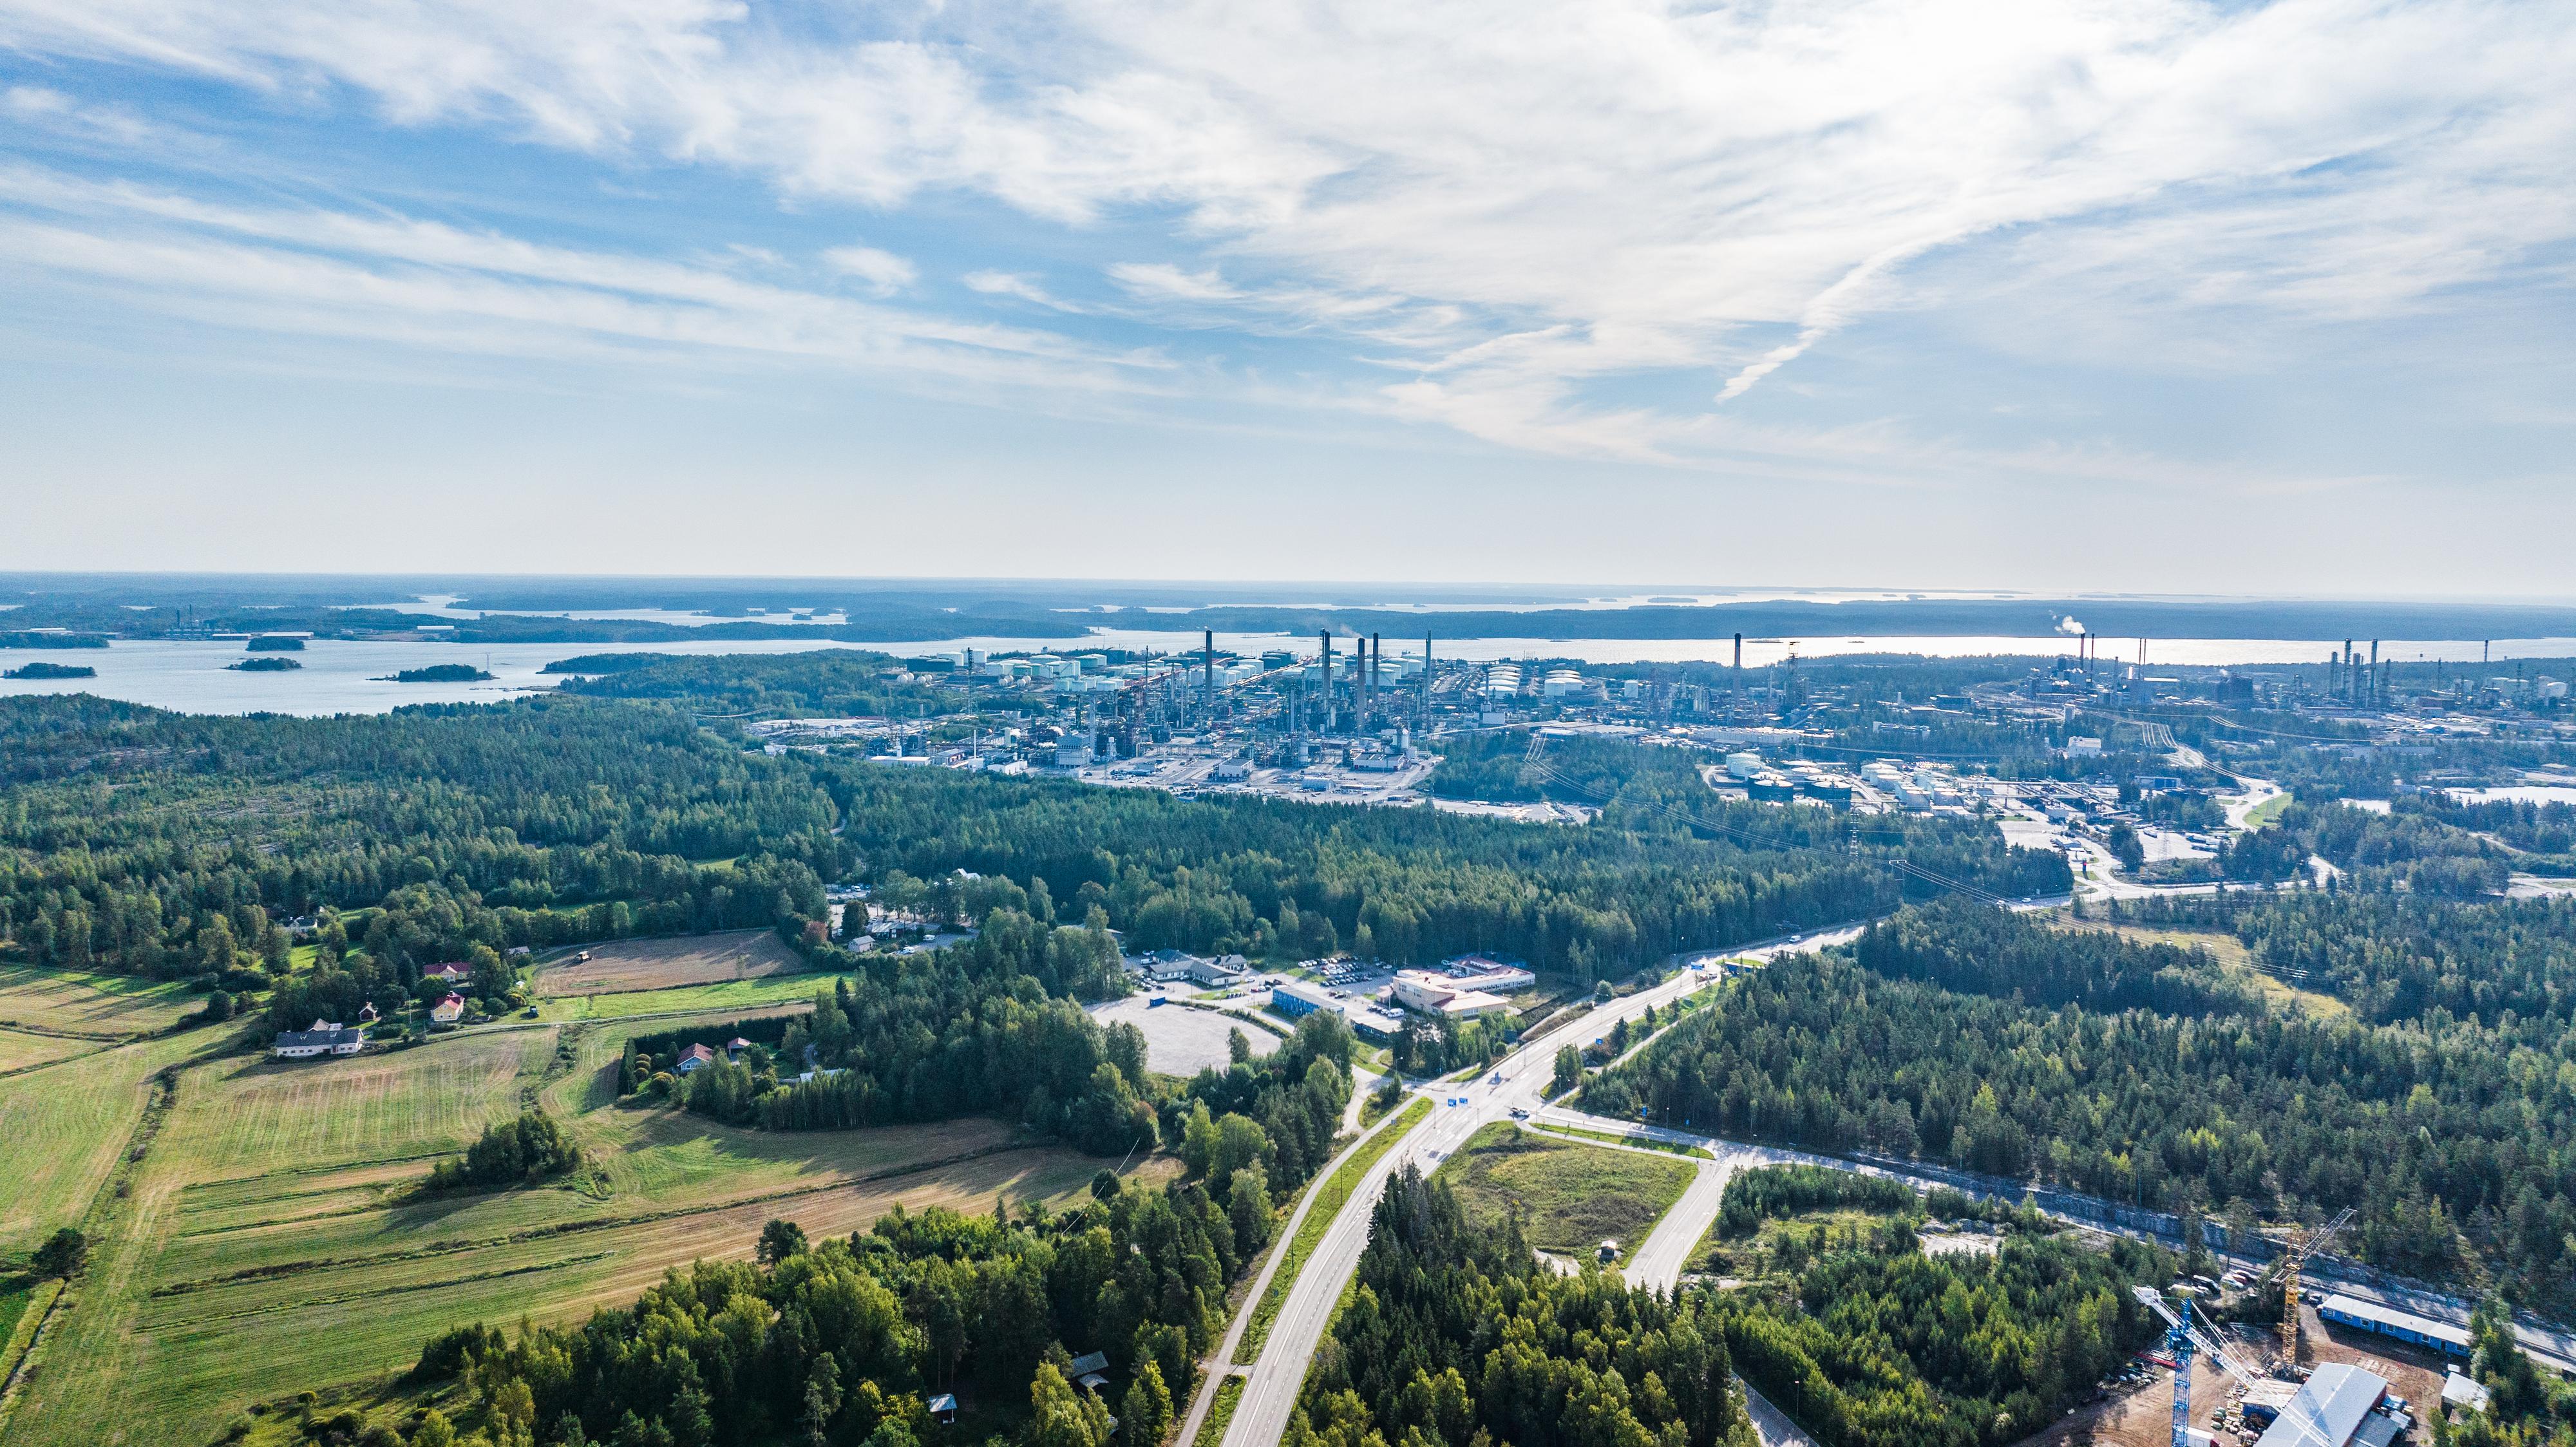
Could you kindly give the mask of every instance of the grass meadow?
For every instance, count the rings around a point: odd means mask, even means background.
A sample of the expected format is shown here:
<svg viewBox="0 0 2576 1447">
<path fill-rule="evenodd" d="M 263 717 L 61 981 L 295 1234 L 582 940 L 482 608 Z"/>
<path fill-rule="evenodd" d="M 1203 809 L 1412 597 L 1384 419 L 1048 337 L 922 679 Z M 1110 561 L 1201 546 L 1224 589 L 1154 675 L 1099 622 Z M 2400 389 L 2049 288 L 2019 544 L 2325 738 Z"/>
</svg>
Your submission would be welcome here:
<svg viewBox="0 0 2576 1447">
<path fill-rule="evenodd" d="M 564 1320 L 632 1296 L 691 1259 L 748 1256 L 762 1222 L 784 1216 L 818 1237 L 862 1229 L 894 1205 L 989 1210 L 996 1197 L 1055 1199 L 1083 1189 L 1102 1161 L 1022 1141 L 990 1119 L 849 1132 L 762 1134 L 615 1100 L 612 1077 L 624 1032 L 611 1025 L 572 1024 L 464 1034 L 386 1054 L 288 1064 L 240 1054 L 189 1065 L 139 1162 L 118 1150 L 140 1106 L 104 1152 L 64 1166 L 52 1192 L 66 1202 L 100 1196 L 93 1264 L 53 1327 L 5 1426 L 10 1447 L 208 1441 L 252 1402 L 382 1378 L 411 1364 L 429 1335 L 464 1321 Z M 562 1184 L 425 1198 L 414 1189 L 435 1157 L 462 1149 L 485 1125 L 541 1102 L 580 1139 L 587 1164 Z M 139 1103 L 150 1073 L 148 1046 L 109 1052 L 138 1058 L 105 1072 Z M 24 1080 L 101 1067 L 57 1065 Z"/>
<path fill-rule="evenodd" d="M 1473 1221 L 1500 1224 L 1512 1209 L 1521 1211 L 1524 1233 L 1533 1247 L 1570 1256 L 1588 1253 L 1604 1239 L 1615 1239 L 1633 1249 L 1685 1191 L 1696 1169 L 1692 1163 L 1528 1133 L 1511 1122 L 1496 1122 L 1479 1130 L 1440 1169 Z"/>
</svg>

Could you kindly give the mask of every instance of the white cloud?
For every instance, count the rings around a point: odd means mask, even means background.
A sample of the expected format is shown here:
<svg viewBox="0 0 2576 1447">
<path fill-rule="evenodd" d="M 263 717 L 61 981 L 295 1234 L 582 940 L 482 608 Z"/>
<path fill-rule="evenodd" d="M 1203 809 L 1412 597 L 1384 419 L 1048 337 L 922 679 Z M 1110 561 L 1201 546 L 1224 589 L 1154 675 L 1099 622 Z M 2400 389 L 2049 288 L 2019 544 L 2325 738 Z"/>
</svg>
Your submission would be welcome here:
<svg viewBox="0 0 2576 1447">
<path fill-rule="evenodd" d="M 155 189 L 84 181 L 39 168 L 0 166 L 0 264 L 146 298 L 185 316 L 327 337 L 378 337 L 453 351 L 508 356 L 862 367 L 917 385 L 1015 386 L 1094 394 L 1144 390 L 1160 360 L 1099 349 L 1053 332 L 970 322 L 745 279 L 725 269 L 547 245 L 400 216 L 215 204 Z"/>
<path fill-rule="evenodd" d="M 302 98 L 354 86 L 398 123 L 486 125 L 606 158 L 720 165 L 765 177 L 787 196 L 899 208 L 929 191 L 974 193 L 1068 229 L 1162 218 L 1180 260 L 1108 268 L 1132 319 L 1343 339 L 1350 360 L 1403 374 L 1366 403 L 1538 451 L 1670 459 L 1705 444 L 1728 405 L 1858 319 L 1922 303 L 1925 260 L 1974 254 L 1986 264 L 1944 281 L 2037 332 L 2071 335 L 2031 299 L 2039 282 L 2187 332 L 2217 311 L 2273 333 L 2441 307 L 2462 288 L 2567 283 L 2545 260 L 2576 237 L 2565 159 L 2576 147 L 2576 9 L 2481 0 L 1861 0 L 1830 6 L 1604 0 L 1428 0 L 1424 3 L 1060 0 L 1034 7 L 918 3 L 849 14 L 696 0 L 412 3 L 400 0 L 0 0 L 0 42 L 37 54 L 103 57 L 182 69 Z M 1597 385 L 1672 372 L 1702 378 L 1700 406 L 1604 404 Z M 864 247 L 830 257 L 886 294 L 915 280 L 911 263 Z M 1021 272 L 970 272 L 970 288 L 1071 312 Z"/>
<path fill-rule="evenodd" d="M 880 296 L 888 296 L 912 284 L 918 278 L 918 269 L 909 260 L 885 251 L 861 245 L 853 245 L 826 250 L 824 259 L 839 270 L 868 282 Z"/>
</svg>

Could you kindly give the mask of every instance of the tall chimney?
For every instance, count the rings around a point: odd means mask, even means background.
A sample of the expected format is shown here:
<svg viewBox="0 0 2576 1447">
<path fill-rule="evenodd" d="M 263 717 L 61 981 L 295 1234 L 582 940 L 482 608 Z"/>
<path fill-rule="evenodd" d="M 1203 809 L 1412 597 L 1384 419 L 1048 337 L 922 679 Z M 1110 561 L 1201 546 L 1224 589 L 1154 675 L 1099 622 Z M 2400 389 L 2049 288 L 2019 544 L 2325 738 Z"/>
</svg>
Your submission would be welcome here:
<svg viewBox="0 0 2576 1447">
<path fill-rule="evenodd" d="M 1333 717 L 1332 648 L 1330 630 L 1319 630 L 1321 647 L 1322 693 L 1322 716 L 1318 732 L 1330 732 Z"/>
</svg>

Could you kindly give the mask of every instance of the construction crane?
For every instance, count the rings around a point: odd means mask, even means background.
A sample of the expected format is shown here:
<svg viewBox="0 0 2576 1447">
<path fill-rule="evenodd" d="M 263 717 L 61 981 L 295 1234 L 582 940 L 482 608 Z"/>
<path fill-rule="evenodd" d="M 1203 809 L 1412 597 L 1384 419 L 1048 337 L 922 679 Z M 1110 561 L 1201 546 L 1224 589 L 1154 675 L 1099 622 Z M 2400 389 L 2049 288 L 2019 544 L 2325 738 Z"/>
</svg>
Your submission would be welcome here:
<svg viewBox="0 0 2576 1447">
<path fill-rule="evenodd" d="M 2132 1288 L 2135 1299 L 2156 1313 L 2168 1325 L 2166 1347 L 2175 1364 L 2172 1428 L 2172 1447 L 2194 1447 L 2189 1425 L 2192 1357 L 2196 1347 L 2241 1384 L 2251 1389 L 2260 1378 L 2236 1358 L 2213 1332 L 2193 1323 L 2194 1312 L 2187 1297 L 2178 1313 L 2156 1289 L 2141 1284 Z"/>
<path fill-rule="evenodd" d="M 2280 1332 L 2283 1360 L 2294 1364 L 2298 1361 L 2302 1330 L 2299 1309 L 2302 1287 L 2302 1271 L 2310 1255 L 2323 1249 L 2355 1216 L 2355 1208 L 2348 1206 L 2324 1227 L 2293 1241 L 2282 1257 L 2283 1313 Z"/>
</svg>

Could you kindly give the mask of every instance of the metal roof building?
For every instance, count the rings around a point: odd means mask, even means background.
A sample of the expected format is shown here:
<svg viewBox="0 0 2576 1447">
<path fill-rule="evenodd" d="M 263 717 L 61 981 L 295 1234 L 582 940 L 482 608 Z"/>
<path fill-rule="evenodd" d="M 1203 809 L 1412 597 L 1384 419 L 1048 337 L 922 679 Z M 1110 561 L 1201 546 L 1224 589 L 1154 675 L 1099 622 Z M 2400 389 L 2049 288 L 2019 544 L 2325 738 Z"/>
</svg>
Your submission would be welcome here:
<svg viewBox="0 0 2576 1447">
<path fill-rule="evenodd" d="M 2385 1395 L 2387 1383 L 2379 1376 L 2348 1364 L 2320 1365 L 2260 1438 L 2255 1447 L 2348 1447 L 2360 1433 Z"/>
</svg>

